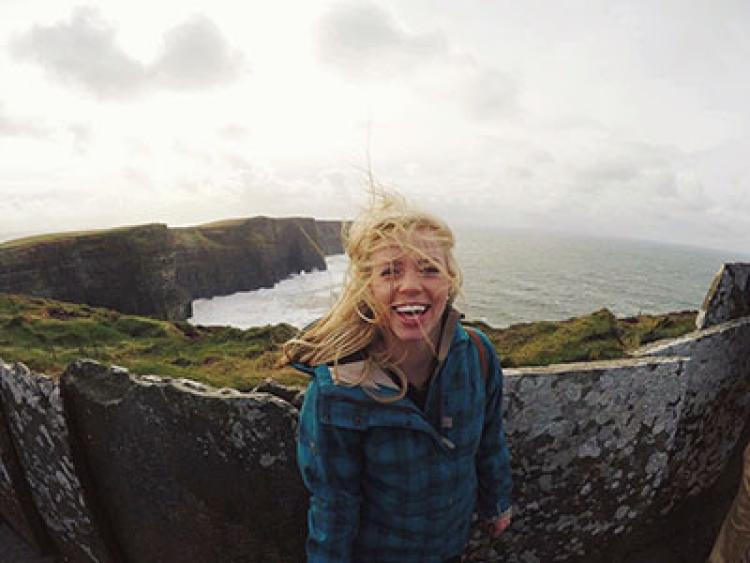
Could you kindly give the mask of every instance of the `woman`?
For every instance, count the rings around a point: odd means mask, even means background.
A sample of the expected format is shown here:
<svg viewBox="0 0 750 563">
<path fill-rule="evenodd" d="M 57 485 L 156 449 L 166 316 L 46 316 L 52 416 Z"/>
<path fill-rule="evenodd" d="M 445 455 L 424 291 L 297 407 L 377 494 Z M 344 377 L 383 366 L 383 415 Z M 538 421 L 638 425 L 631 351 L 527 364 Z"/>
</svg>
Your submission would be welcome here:
<svg viewBox="0 0 750 563">
<path fill-rule="evenodd" d="M 485 335 L 471 337 L 458 321 L 462 315 L 451 306 L 461 286 L 461 274 L 452 253 L 455 238 L 443 221 L 411 207 L 398 197 L 384 194 L 350 226 L 345 243 L 350 264 L 343 292 L 329 313 L 298 338 L 285 344 L 285 361 L 313 376 L 300 414 L 298 461 L 304 482 L 312 494 L 308 516 L 307 563 L 431 563 L 458 562 L 466 546 L 473 510 L 477 510 L 496 537 L 510 524 L 510 469 L 502 422 L 502 375 L 498 359 Z"/>
</svg>

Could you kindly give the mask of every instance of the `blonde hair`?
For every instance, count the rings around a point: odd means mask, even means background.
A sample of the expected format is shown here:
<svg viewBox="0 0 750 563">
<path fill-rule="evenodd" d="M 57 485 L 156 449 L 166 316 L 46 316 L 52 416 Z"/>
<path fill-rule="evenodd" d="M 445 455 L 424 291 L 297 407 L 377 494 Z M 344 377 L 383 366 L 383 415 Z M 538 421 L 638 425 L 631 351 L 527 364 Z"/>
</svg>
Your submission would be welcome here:
<svg viewBox="0 0 750 563">
<path fill-rule="evenodd" d="M 344 383 L 337 378 L 336 367 L 340 359 L 369 347 L 382 336 L 382 331 L 388 329 L 385 320 L 387 311 L 373 297 L 370 286 L 373 266 L 372 255 L 380 249 L 396 246 L 409 253 L 418 255 L 439 269 L 450 281 L 449 306 L 459 293 L 462 283 L 462 275 L 452 252 L 455 242 L 452 231 L 444 221 L 409 204 L 402 196 L 379 189 L 371 192 L 372 200 L 369 206 L 350 224 L 341 228 L 345 251 L 350 260 L 342 292 L 329 312 L 301 335 L 284 344 L 280 366 L 298 362 L 310 365 L 333 363 L 333 378 L 335 382 L 354 386 L 366 383 L 372 371 L 372 362 L 396 372 L 402 384 L 399 395 L 391 400 L 397 400 L 405 394 L 407 386 L 405 375 L 387 354 L 369 351 L 365 369 L 358 381 Z M 415 237 L 438 245 L 445 253 L 445 265 L 437 262 L 414 244 Z M 429 342 L 434 350 L 436 343 Z"/>
</svg>

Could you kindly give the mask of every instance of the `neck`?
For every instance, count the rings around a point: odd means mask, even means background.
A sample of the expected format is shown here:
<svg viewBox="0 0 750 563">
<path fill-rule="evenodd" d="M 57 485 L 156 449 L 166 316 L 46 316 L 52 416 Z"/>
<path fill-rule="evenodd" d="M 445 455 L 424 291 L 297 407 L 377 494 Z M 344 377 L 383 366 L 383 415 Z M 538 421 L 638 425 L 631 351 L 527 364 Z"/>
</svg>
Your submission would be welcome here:
<svg viewBox="0 0 750 563">
<path fill-rule="evenodd" d="M 430 377 L 434 368 L 437 352 L 436 348 L 438 343 L 434 341 L 435 351 L 428 342 L 421 341 L 406 344 L 397 340 L 389 342 L 390 339 L 386 336 L 384 344 L 384 348 L 388 351 L 390 357 L 397 367 L 401 369 L 405 374 L 409 383 L 417 387 L 421 387 Z"/>
</svg>

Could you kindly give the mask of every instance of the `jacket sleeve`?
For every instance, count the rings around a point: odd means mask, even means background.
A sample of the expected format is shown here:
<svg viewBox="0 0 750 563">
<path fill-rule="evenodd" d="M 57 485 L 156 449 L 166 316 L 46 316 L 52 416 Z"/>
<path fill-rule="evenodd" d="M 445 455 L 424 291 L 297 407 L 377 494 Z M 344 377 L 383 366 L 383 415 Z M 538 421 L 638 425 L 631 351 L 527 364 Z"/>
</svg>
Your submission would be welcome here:
<svg viewBox="0 0 750 563">
<path fill-rule="evenodd" d="M 321 394 L 317 383 L 314 379 L 307 390 L 301 412 L 297 450 L 299 466 L 303 480 L 311 495 L 308 517 L 307 563 L 350 563 L 352 559 L 352 547 L 359 527 L 361 452 L 361 435 L 357 430 L 342 428 L 326 423 L 325 406 L 326 397 Z"/>
<path fill-rule="evenodd" d="M 503 376 L 500 362 L 486 336 L 481 336 L 487 350 L 479 351 L 491 357 L 488 363 L 489 372 L 486 385 L 485 419 L 477 457 L 478 497 L 478 509 L 480 517 L 486 519 L 494 518 L 510 511 L 512 482 L 510 463 L 510 454 L 507 446 L 503 421 Z"/>
</svg>

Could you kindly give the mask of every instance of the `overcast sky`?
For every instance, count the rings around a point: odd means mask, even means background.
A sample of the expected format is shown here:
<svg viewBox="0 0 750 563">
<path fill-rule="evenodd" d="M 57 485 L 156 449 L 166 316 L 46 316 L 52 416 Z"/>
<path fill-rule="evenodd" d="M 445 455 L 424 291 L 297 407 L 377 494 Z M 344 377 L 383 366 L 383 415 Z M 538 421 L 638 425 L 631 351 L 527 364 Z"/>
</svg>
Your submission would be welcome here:
<svg viewBox="0 0 750 563">
<path fill-rule="evenodd" d="M 62 0 L 0 0 L 0 233 L 81 229 L 150 222 L 189 225 L 230 217 L 308 215 L 324 218 L 351 217 L 363 199 L 368 150 L 374 176 L 459 226 L 465 223 L 581 232 L 603 236 L 644 238 L 750 253 L 750 4 L 746 1 L 558 1 L 429 0 L 357 1 L 279 0 L 269 1 L 179 0 L 79 3 Z"/>
</svg>

